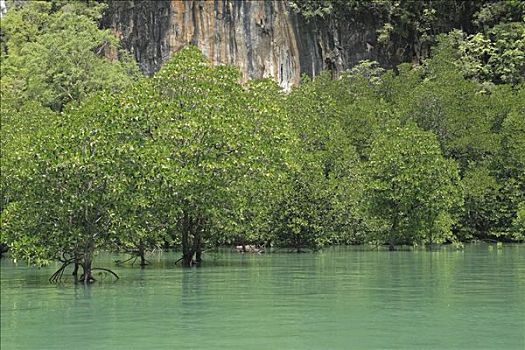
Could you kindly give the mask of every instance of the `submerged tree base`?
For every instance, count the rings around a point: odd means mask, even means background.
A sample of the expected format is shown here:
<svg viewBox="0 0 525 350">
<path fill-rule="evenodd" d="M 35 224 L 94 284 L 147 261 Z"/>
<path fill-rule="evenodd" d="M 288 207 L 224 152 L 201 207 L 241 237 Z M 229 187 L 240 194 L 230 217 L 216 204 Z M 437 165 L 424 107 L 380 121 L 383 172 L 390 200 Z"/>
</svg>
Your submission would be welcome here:
<svg viewBox="0 0 525 350">
<path fill-rule="evenodd" d="M 89 284 L 93 283 L 97 281 L 92 274 L 93 271 L 103 271 L 108 273 L 115 277 L 116 281 L 120 278 L 116 273 L 109 269 L 103 268 L 91 268 L 87 275 L 85 270 L 83 264 L 77 263 L 73 260 L 64 262 L 62 266 L 49 278 L 49 283 L 57 283 L 62 282 L 64 272 L 69 265 L 75 264 L 74 270 L 72 274 L 74 277 L 76 283 L 80 283 Z M 83 268 L 83 272 L 78 279 L 78 268 L 79 266 Z"/>
</svg>

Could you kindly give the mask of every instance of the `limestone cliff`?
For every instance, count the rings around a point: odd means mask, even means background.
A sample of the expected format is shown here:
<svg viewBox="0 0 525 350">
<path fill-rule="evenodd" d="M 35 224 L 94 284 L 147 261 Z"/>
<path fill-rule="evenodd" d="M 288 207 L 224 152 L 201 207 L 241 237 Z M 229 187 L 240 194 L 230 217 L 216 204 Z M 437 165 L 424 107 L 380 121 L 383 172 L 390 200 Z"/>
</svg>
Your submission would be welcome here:
<svg viewBox="0 0 525 350">
<path fill-rule="evenodd" d="M 339 22 L 335 19 L 307 21 L 291 10 L 287 1 L 271 0 L 262 1 L 204 0 L 183 1 L 177 0 L 148 1 L 140 0 L 112 1 L 104 22 L 105 26 L 113 28 L 120 37 L 125 48 L 132 52 L 144 72 L 148 74 L 155 72 L 170 55 L 189 43 L 196 45 L 215 63 L 237 65 L 245 79 L 273 77 L 285 90 L 298 83 L 302 74 L 315 75 L 327 68 L 336 74 L 363 59 L 383 60 L 375 48 L 377 25 L 372 17 L 354 21 Z M 387 65 L 391 62 L 381 62 Z"/>
</svg>

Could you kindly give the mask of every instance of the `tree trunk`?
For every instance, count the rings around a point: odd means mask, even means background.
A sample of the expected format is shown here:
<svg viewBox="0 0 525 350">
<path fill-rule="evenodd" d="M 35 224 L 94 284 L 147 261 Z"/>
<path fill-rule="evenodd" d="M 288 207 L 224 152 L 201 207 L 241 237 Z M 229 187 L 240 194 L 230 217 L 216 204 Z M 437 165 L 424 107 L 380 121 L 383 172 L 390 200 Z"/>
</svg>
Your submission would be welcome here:
<svg viewBox="0 0 525 350">
<path fill-rule="evenodd" d="M 193 264 L 193 253 L 192 251 L 188 251 L 190 252 L 183 253 L 182 264 L 183 267 L 191 267 Z"/>
<path fill-rule="evenodd" d="M 200 265 L 202 262 L 202 248 L 200 244 L 199 244 L 196 251 L 195 252 L 195 261 L 197 265 Z"/>
<path fill-rule="evenodd" d="M 193 250 L 195 253 L 195 264 L 200 265 L 202 261 L 202 252 L 201 237 L 203 228 L 202 221 L 203 220 L 196 220 L 195 224 L 193 228 Z"/>
<path fill-rule="evenodd" d="M 9 248 L 6 243 L 0 243 L 0 257 L 2 257 L 4 253 L 8 252 Z"/>
<path fill-rule="evenodd" d="M 192 246 L 190 243 L 191 221 L 189 215 L 185 212 L 183 217 L 182 234 L 182 252 L 183 250 L 182 265 L 184 267 L 191 267 L 192 265 L 193 253 Z"/>
<path fill-rule="evenodd" d="M 202 261 L 202 234 L 205 227 L 204 219 L 197 217 L 191 217 L 188 213 L 184 213 L 182 221 L 182 249 L 183 253 L 182 262 L 182 266 L 186 267 L 190 267 L 196 264 L 200 264 Z M 195 256 L 195 260 L 193 260 L 194 254 Z"/>
<path fill-rule="evenodd" d="M 397 206 L 396 204 L 395 208 L 393 220 L 392 227 L 389 238 L 389 251 L 394 251 L 396 250 L 395 245 L 395 238 L 398 234 L 398 221 L 399 219 L 397 215 L 398 211 Z"/>
<path fill-rule="evenodd" d="M 83 265 L 83 269 L 82 282 L 85 284 L 93 283 L 95 280 L 92 275 L 92 260 L 91 256 L 85 256 L 84 258 Z"/>
<path fill-rule="evenodd" d="M 76 282 L 77 280 L 79 265 L 78 260 L 75 260 L 74 265 L 74 269 L 72 274 L 74 277 Z"/>
<path fill-rule="evenodd" d="M 389 251 L 394 251 L 396 250 L 393 239 L 390 239 L 389 244 Z"/>
<path fill-rule="evenodd" d="M 140 264 L 141 268 L 143 268 L 147 265 L 145 257 L 145 249 L 143 244 L 140 244 L 139 247 L 139 251 L 140 261 L 141 259 Z"/>
<path fill-rule="evenodd" d="M 81 281 L 85 284 L 87 284 L 95 282 L 95 280 L 92 275 L 92 261 L 94 250 L 94 242 L 95 241 L 91 240 L 86 243 L 86 245 L 84 248 L 84 253 L 82 258 L 83 262 L 82 264 L 83 270 L 83 274 L 81 278 Z"/>
</svg>

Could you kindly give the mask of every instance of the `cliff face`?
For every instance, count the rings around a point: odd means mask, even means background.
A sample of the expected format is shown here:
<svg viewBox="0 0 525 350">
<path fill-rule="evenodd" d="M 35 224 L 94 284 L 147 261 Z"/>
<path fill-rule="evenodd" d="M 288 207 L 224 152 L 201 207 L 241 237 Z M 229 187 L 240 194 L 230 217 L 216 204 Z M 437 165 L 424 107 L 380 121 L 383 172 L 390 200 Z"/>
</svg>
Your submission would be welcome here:
<svg viewBox="0 0 525 350">
<path fill-rule="evenodd" d="M 185 45 L 194 44 L 213 62 L 219 64 L 232 64 L 239 67 L 245 79 L 273 77 L 285 90 L 298 83 L 302 74 L 315 75 L 324 69 L 329 69 L 335 74 L 365 59 L 380 60 L 380 56 L 375 48 L 377 26 L 373 18 L 338 23 L 336 19 L 306 21 L 290 9 L 287 1 L 277 0 L 254 1 L 218 0 L 195 0 L 191 1 L 169 0 L 157 1 L 130 0 L 111 2 L 103 25 L 112 28 L 120 37 L 124 47 L 135 56 L 143 72 L 151 74 L 158 70 L 164 61 Z"/>
</svg>

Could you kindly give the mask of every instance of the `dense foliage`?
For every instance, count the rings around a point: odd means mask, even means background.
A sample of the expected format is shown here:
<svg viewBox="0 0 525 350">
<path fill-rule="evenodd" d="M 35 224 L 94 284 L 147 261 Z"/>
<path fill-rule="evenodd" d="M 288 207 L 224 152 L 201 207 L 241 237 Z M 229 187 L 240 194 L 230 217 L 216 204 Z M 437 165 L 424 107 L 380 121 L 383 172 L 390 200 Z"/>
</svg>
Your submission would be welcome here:
<svg viewBox="0 0 525 350">
<path fill-rule="evenodd" d="M 389 242 L 392 250 L 395 242 L 424 243 L 438 243 L 455 240 L 450 230 L 453 223 L 454 208 L 459 207 L 461 196 L 456 162 L 444 158 L 434 134 L 423 131 L 414 124 L 409 124 L 404 127 L 396 127 L 388 128 L 375 139 L 368 164 L 369 169 L 367 191 L 371 213 L 381 219 L 387 228 L 383 235 Z"/>
<path fill-rule="evenodd" d="M 9 244 L 12 256 L 41 266 L 55 259 L 63 262 L 55 281 L 69 264 L 82 269 L 81 281 L 93 282 L 93 258 L 100 249 L 138 254 L 145 265 L 145 251 L 170 247 L 181 249 L 183 266 L 201 263 L 203 250 L 229 244 L 315 250 L 331 244 L 388 244 L 392 250 L 399 244 L 427 244 L 481 240 L 523 241 L 525 237 L 525 90 L 523 83 L 523 57 L 514 24 L 502 25 L 480 11 L 478 17 L 495 33 L 489 56 L 480 55 L 475 38 L 456 32 L 440 37 L 431 57 L 418 66 L 404 64 L 388 71 L 365 61 L 334 81 L 328 73 L 309 79 L 286 95 L 272 81 L 253 81 L 242 85 L 236 68 L 211 65 L 195 47 L 187 47 L 172 57 L 155 76 L 139 78 L 123 53 L 120 60 L 110 60 L 101 45 L 117 47 L 116 39 L 95 25 L 99 7 L 57 2 L 37 3 L 11 10 L 2 22 L 1 189 L 1 241 Z M 368 5 L 386 6 L 386 2 L 372 2 Z"/>
<path fill-rule="evenodd" d="M 96 20 L 100 19 L 105 6 L 96 2 L 40 1 L 29 1 L 18 8 L 14 8 L 2 19 L 0 30 L 2 38 L 1 49 L 2 68 L 1 73 L 2 89 L 12 90 L 19 102 L 29 99 L 37 101 L 55 110 L 61 110 L 66 103 L 79 101 L 92 92 L 102 89 L 118 90 L 129 84 L 138 74 L 138 69 L 129 56 L 118 48 L 118 39 L 107 30 L 99 29 Z"/>
</svg>

